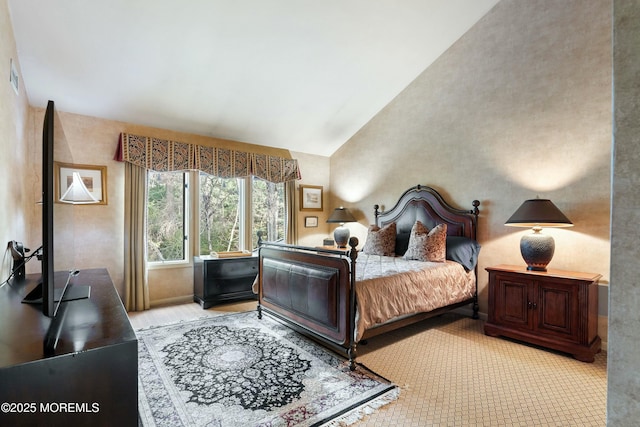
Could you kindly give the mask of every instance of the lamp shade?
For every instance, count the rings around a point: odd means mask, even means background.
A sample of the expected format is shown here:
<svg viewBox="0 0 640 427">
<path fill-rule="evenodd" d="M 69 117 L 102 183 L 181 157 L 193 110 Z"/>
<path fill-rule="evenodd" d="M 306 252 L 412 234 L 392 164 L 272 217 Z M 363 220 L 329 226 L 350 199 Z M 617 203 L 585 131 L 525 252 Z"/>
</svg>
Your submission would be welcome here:
<svg viewBox="0 0 640 427">
<path fill-rule="evenodd" d="M 334 231 L 334 237 L 336 245 L 340 248 L 346 248 L 347 243 L 350 236 L 350 232 L 348 228 L 343 226 L 344 223 L 349 222 L 355 222 L 356 220 L 354 216 L 350 212 L 347 208 L 339 207 L 334 210 L 327 220 L 327 223 L 339 223 L 340 225 Z"/>
<path fill-rule="evenodd" d="M 350 212 L 347 208 L 341 207 L 335 209 L 329 217 L 326 222 L 329 223 L 338 223 L 355 222 L 356 220 L 354 216 Z"/>
<path fill-rule="evenodd" d="M 98 203 L 98 200 L 92 195 L 84 184 L 79 172 L 72 172 L 72 182 L 63 195 L 59 199 L 60 202 L 74 204 L 87 204 Z"/>
<path fill-rule="evenodd" d="M 525 201 L 506 222 L 505 225 L 519 227 L 569 227 L 574 225 L 549 199 L 541 199 L 537 198 Z"/>
<path fill-rule="evenodd" d="M 541 232 L 542 227 L 569 227 L 574 225 L 550 200 L 537 198 L 525 201 L 507 221 L 505 225 L 509 226 L 524 227 L 528 227 L 533 229 L 533 233 L 522 236 L 520 243 L 521 254 L 527 265 L 527 270 L 540 271 L 546 271 L 546 267 L 552 259 L 555 251 L 555 243 L 553 237 L 542 233 Z"/>
</svg>

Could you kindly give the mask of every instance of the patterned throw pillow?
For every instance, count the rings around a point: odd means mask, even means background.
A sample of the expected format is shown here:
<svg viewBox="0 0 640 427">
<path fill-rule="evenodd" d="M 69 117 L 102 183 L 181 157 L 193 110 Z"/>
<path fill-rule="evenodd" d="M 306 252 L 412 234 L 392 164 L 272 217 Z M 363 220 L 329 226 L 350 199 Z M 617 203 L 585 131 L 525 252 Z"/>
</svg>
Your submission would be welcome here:
<svg viewBox="0 0 640 427">
<path fill-rule="evenodd" d="M 437 262 L 445 262 L 446 256 L 446 248 L 447 224 L 439 224 L 430 231 L 420 221 L 416 221 L 411 231 L 408 248 L 403 258 L 409 260 L 413 260 Z"/>
<path fill-rule="evenodd" d="M 364 246 L 362 252 L 373 255 L 391 256 L 395 256 L 396 230 L 396 223 L 393 222 L 381 228 L 376 225 L 371 225 L 368 230 L 367 238 Z"/>
</svg>

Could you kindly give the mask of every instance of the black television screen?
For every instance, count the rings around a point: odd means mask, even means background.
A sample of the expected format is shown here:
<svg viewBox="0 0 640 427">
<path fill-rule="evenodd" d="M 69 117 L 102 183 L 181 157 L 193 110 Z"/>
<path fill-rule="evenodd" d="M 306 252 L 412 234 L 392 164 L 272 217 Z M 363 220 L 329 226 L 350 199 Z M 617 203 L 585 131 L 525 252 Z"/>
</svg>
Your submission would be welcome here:
<svg viewBox="0 0 640 427">
<path fill-rule="evenodd" d="M 89 297 L 90 290 L 89 286 L 73 286 L 70 281 L 78 272 L 73 266 L 73 206 L 65 203 L 56 203 L 56 161 L 60 160 L 71 161 L 70 156 L 63 137 L 61 126 L 56 126 L 57 119 L 53 100 L 48 102 L 43 121 L 42 148 L 42 250 L 40 258 L 42 267 L 42 275 L 41 282 L 22 301 L 26 303 L 42 304 L 42 313 L 49 318 L 55 316 L 62 302 Z M 54 262 L 58 257 L 63 262 Z"/>
<path fill-rule="evenodd" d="M 54 317 L 54 304 L 55 284 L 54 279 L 55 275 L 54 262 L 54 232 L 53 228 L 54 210 L 54 135 L 55 106 L 53 101 L 48 101 L 47 107 L 45 113 L 43 129 L 42 164 L 42 260 L 42 307 L 44 316 Z"/>
</svg>

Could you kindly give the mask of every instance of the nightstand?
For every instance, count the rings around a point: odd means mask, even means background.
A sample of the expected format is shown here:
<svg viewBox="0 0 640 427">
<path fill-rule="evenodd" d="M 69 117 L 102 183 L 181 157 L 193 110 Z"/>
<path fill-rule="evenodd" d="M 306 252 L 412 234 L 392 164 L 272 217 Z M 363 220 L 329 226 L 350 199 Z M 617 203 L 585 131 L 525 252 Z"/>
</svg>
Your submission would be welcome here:
<svg viewBox="0 0 640 427">
<path fill-rule="evenodd" d="M 597 334 L 598 312 L 598 284 L 601 274 L 587 273 L 550 269 L 545 272 L 527 270 L 525 266 L 500 265 L 486 268 L 489 274 L 489 299 L 488 320 L 485 324 L 484 330 L 486 335 L 507 337 L 571 354 L 580 361 L 593 362 L 595 354 L 601 350 L 601 339 Z"/>
<path fill-rule="evenodd" d="M 253 293 L 252 286 L 258 272 L 258 256 L 231 257 L 225 258 L 215 258 L 204 255 L 194 257 L 194 295 L 193 300 L 201 305 L 204 310 L 218 304 L 235 301 L 251 299 L 256 299 L 257 295 Z"/>
</svg>

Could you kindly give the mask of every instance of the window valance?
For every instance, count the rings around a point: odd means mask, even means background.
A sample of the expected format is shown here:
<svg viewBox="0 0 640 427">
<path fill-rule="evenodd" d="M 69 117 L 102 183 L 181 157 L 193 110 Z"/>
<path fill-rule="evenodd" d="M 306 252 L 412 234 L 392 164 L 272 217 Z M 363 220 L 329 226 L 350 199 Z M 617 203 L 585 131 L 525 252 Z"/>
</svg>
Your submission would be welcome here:
<svg viewBox="0 0 640 427">
<path fill-rule="evenodd" d="M 301 178 L 297 160 L 266 154 L 246 152 L 237 150 L 186 143 L 151 137 L 134 135 L 127 133 L 121 133 L 116 156 L 117 160 L 131 163 L 141 167 L 159 172 L 185 170 L 199 170 L 209 174 L 225 178 L 255 176 L 274 183 L 290 181 Z"/>
</svg>

